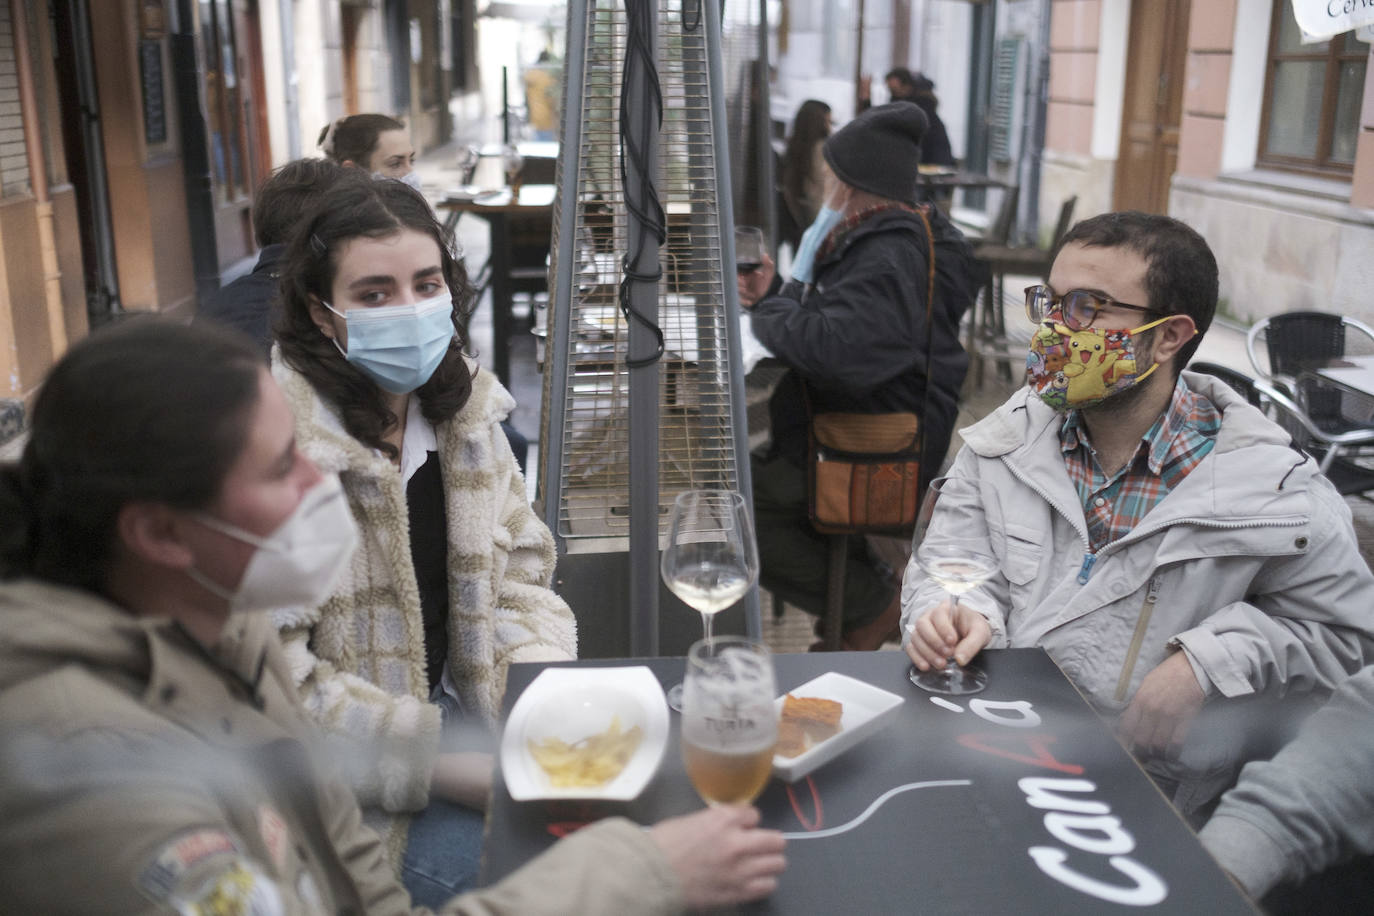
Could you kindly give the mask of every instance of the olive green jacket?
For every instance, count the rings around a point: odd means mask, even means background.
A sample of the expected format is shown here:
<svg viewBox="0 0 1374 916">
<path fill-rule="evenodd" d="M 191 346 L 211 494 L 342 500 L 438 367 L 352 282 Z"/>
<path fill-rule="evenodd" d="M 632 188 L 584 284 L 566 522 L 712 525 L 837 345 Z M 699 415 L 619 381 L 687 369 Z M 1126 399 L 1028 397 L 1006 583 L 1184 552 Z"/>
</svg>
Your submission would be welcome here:
<svg viewBox="0 0 1374 916">
<path fill-rule="evenodd" d="M 205 911 L 392 914 L 413 912 L 377 835 L 363 825 L 351 790 L 330 774 L 299 701 L 274 628 L 264 614 L 232 618 L 219 644 L 207 652 L 167 619 L 137 618 L 89 593 L 31 581 L 0 583 L 0 874 L 5 912 L 82 914 L 184 912 L 199 904 Z M 443 909 L 448 913 L 678 912 L 683 906 L 681 888 L 655 845 L 633 823 L 613 819 L 579 832 L 495 886 L 455 899 Z"/>
</svg>

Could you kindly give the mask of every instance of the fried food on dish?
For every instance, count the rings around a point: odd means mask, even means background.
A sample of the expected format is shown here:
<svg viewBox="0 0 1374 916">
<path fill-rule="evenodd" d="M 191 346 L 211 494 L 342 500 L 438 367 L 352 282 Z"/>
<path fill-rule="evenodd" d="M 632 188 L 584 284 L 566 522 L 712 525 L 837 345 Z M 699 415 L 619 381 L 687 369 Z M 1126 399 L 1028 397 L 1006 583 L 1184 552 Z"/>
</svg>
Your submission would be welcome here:
<svg viewBox="0 0 1374 916">
<path fill-rule="evenodd" d="M 605 732 L 585 737 L 571 744 L 557 738 L 546 738 L 541 741 L 527 740 L 527 746 L 531 755 L 548 775 L 553 786 L 560 788 L 601 786 L 618 776 L 637 749 L 643 737 L 643 730 L 637 725 L 622 733 L 620 720 L 616 715 Z"/>
<path fill-rule="evenodd" d="M 794 757 L 840 732 L 843 707 L 841 702 L 822 698 L 798 697 L 786 694 L 779 726 L 778 754 L 785 757 Z"/>
<path fill-rule="evenodd" d="M 797 722 L 784 719 L 779 722 L 778 739 L 775 750 L 775 754 L 789 758 L 798 756 L 807 749 L 805 730 Z"/>
</svg>

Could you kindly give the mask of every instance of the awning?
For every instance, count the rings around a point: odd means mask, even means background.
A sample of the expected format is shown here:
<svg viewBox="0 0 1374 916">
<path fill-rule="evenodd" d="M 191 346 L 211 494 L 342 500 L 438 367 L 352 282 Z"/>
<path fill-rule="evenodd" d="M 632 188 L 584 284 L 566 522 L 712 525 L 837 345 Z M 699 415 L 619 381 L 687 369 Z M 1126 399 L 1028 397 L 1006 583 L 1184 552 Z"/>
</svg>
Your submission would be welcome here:
<svg viewBox="0 0 1374 916">
<path fill-rule="evenodd" d="M 540 23 L 551 20 L 561 22 L 566 19 L 566 5 L 561 2 L 548 3 L 537 0 L 492 0 L 480 14 L 485 17 L 498 18 Z"/>
</svg>

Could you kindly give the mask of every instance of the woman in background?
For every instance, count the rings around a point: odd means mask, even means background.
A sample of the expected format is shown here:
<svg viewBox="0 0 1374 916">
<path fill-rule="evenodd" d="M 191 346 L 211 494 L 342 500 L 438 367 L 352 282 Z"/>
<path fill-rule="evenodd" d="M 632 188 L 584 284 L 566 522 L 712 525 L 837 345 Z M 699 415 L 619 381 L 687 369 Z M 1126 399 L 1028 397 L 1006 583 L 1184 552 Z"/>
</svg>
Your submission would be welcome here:
<svg viewBox="0 0 1374 916">
<path fill-rule="evenodd" d="M 415 154 L 408 130 L 401 122 L 382 114 L 365 113 L 343 117 L 326 126 L 319 136 L 318 145 L 328 158 L 344 166 L 358 166 L 376 178 L 395 178 L 419 190 L 419 176 L 413 170 Z"/>
<path fill-rule="evenodd" d="M 528 506 L 525 484 L 500 425 L 515 403 L 494 377 L 464 357 L 461 315 L 473 292 L 424 198 L 399 182 L 370 180 L 363 171 L 346 170 L 295 235 L 286 255 L 273 372 L 295 414 L 299 446 L 322 470 L 339 474 L 362 540 L 352 562 L 328 601 L 278 612 L 277 619 L 304 703 L 325 730 L 373 750 L 370 758 L 348 760 L 349 775 L 370 822 L 382 831 L 405 884 L 420 903 L 433 903 L 469 886 L 479 864 L 483 810 L 490 787 L 490 729 L 499 712 L 508 666 L 514 662 L 564 660 L 576 655 L 575 621 L 565 602 L 549 589 L 555 558 L 552 535 Z"/>
<path fill-rule="evenodd" d="M 831 107 L 822 101 L 812 99 L 804 102 L 798 109 L 783 157 L 781 170 L 784 201 L 797 226 L 804 228 L 811 225 L 824 201 L 828 168 L 822 154 L 822 147 L 832 130 Z"/>
</svg>

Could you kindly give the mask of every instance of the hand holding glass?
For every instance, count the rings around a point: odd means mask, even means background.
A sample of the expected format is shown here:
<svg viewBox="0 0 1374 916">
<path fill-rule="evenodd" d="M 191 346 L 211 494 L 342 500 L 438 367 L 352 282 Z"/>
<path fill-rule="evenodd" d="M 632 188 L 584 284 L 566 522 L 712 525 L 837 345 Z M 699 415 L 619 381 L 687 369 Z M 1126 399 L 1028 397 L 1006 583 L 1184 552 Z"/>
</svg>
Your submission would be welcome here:
<svg viewBox="0 0 1374 916">
<path fill-rule="evenodd" d="M 687 775 L 700 796 L 709 804 L 749 804 L 760 794 L 770 775 L 778 728 L 773 667 L 767 646 L 745 637 L 729 636 L 695 643 L 689 651 L 683 700 L 681 737 L 683 757 Z"/>
<path fill-rule="evenodd" d="M 705 642 L 710 643 L 713 616 L 737 602 L 757 580 L 759 563 L 748 507 L 740 493 L 729 490 L 689 490 L 677 495 L 670 518 L 667 544 L 661 556 L 661 574 L 664 582 L 674 594 L 701 614 Z M 682 684 L 669 690 L 669 702 L 673 709 L 681 711 Z"/>
<path fill-rule="evenodd" d="M 938 478 L 930 483 L 918 517 L 914 540 L 914 558 L 924 574 L 943 587 L 949 598 L 951 609 L 957 608 L 958 597 L 982 584 L 996 572 L 997 562 L 986 553 L 988 547 L 984 541 L 937 528 L 932 535 L 932 520 L 941 512 L 953 512 L 955 504 L 976 505 L 981 498 L 976 483 L 966 478 Z M 943 667 L 924 672 L 913 666 L 908 676 L 913 683 L 931 692 L 958 695 L 981 692 L 987 685 L 987 673 L 973 665 L 959 666 L 954 658 L 950 656 Z"/>
</svg>

